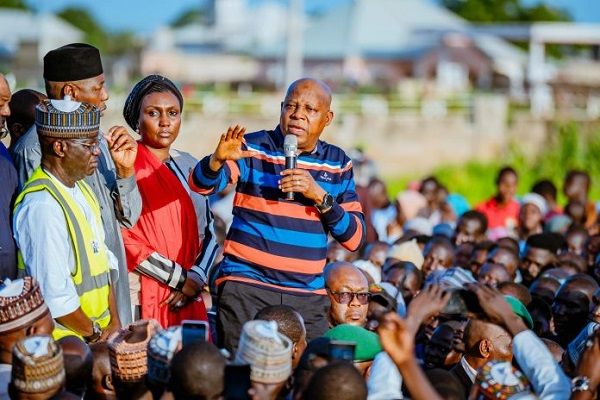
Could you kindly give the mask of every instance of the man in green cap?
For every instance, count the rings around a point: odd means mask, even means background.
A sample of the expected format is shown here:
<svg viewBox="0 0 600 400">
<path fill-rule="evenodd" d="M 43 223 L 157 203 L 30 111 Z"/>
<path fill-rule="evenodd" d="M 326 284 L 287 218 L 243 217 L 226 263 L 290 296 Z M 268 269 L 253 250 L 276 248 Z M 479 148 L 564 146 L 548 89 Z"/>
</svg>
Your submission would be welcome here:
<svg viewBox="0 0 600 400">
<path fill-rule="evenodd" d="M 354 355 L 353 364 L 366 379 L 369 377 L 372 364 L 377 354 L 381 352 L 382 350 L 378 335 L 359 326 L 348 324 L 341 324 L 327 331 L 324 336 L 334 341 L 354 342 L 356 345 Z"/>
</svg>

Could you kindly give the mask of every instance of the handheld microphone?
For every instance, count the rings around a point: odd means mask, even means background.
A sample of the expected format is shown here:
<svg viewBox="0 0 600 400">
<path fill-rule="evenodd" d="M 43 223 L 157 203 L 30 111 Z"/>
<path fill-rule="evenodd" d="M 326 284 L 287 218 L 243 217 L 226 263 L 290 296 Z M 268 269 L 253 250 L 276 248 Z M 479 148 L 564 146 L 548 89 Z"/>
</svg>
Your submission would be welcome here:
<svg viewBox="0 0 600 400">
<path fill-rule="evenodd" d="M 292 169 L 296 168 L 297 153 L 297 136 L 290 134 L 285 135 L 284 143 L 285 165 L 285 169 Z M 286 192 L 286 200 L 294 200 L 294 192 Z"/>
</svg>

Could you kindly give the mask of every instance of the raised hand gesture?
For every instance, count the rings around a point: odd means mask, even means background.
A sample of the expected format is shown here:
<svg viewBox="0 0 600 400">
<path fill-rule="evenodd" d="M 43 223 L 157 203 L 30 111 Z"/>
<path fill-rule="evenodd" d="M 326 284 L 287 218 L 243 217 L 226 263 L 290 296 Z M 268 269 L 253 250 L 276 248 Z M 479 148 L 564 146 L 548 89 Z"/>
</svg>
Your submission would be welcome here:
<svg viewBox="0 0 600 400">
<path fill-rule="evenodd" d="M 131 176 L 135 173 L 134 168 L 137 152 L 137 144 L 136 142 L 123 126 L 112 126 L 104 136 L 107 142 L 111 157 L 115 165 L 116 171 L 119 178 L 127 178 Z"/>
<path fill-rule="evenodd" d="M 248 150 L 244 150 L 245 141 L 244 136 L 247 128 L 237 125 L 228 127 L 227 132 L 222 134 L 216 149 L 210 158 L 210 168 L 215 172 L 219 170 L 225 162 L 229 160 L 234 161 L 244 158 L 253 156 L 255 152 Z"/>
</svg>

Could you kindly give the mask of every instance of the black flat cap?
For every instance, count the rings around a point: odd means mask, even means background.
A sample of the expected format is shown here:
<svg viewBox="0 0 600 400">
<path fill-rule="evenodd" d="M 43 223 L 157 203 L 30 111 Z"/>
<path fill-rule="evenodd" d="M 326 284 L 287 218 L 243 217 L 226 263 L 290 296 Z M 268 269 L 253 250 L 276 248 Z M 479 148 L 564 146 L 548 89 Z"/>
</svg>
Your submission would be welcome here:
<svg viewBox="0 0 600 400">
<path fill-rule="evenodd" d="M 75 81 L 92 78 L 101 75 L 103 71 L 99 50 L 95 47 L 88 44 L 80 43 L 72 43 L 50 51 L 44 56 L 44 79 L 48 81 L 60 82 Z"/>
</svg>

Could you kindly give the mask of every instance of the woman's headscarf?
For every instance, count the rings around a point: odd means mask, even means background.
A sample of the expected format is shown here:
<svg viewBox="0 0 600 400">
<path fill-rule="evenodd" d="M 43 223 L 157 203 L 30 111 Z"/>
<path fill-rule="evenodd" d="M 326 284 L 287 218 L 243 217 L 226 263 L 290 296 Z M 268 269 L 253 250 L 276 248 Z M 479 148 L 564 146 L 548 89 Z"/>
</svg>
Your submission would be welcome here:
<svg viewBox="0 0 600 400">
<path fill-rule="evenodd" d="M 145 96 L 150 93 L 157 92 L 171 92 L 176 96 L 179 102 L 181 110 L 183 110 L 183 97 L 181 93 L 174 83 L 167 78 L 160 75 L 149 75 L 144 78 L 135 85 L 126 100 L 123 111 L 123 115 L 127 123 L 133 130 L 137 130 L 138 127 L 141 104 Z"/>
</svg>

